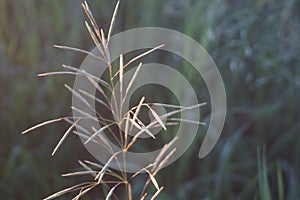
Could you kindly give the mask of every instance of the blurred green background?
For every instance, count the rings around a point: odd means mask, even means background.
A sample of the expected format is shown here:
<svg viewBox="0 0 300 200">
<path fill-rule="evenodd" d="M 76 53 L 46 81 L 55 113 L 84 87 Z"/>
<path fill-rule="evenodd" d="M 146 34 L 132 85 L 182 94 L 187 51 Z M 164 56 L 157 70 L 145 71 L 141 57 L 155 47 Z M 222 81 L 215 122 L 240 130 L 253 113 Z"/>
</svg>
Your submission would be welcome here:
<svg viewBox="0 0 300 200">
<path fill-rule="evenodd" d="M 196 140 L 183 157 L 159 173 L 158 180 L 166 188 L 158 199 L 288 199 L 293 200 L 300 199 L 300 86 L 300 21 L 300 0 L 212 0 L 208 1 L 196 0 L 122 0 L 114 34 L 127 29 L 146 26 L 156 26 L 170 28 L 187 34 L 203 45 L 217 64 L 224 80 L 228 101 L 228 112 L 225 126 L 221 138 L 212 152 L 206 158 L 199 160 L 197 155 L 201 142 L 201 136 Z M 24 136 L 20 135 L 23 130 L 42 121 L 70 114 L 71 94 L 63 88 L 64 83 L 72 84 L 72 77 L 54 77 L 40 78 L 36 76 L 39 72 L 61 70 L 60 64 L 79 65 L 84 55 L 52 48 L 54 44 L 64 44 L 89 50 L 94 46 L 84 26 L 85 17 L 79 0 L 0 0 L 0 128 L 0 189 L 1 199 L 41 199 L 58 190 L 81 181 L 81 178 L 63 178 L 59 174 L 80 169 L 77 160 L 93 159 L 84 149 L 77 137 L 71 135 L 56 156 L 51 157 L 51 152 L 67 127 L 66 124 L 51 125 Z M 98 24 L 107 30 L 115 2 L 107 0 L 88 0 Z M 100 199 L 101 191 L 91 193 L 86 199 Z M 197 79 L 190 72 L 186 70 L 191 79 Z"/>
</svg>

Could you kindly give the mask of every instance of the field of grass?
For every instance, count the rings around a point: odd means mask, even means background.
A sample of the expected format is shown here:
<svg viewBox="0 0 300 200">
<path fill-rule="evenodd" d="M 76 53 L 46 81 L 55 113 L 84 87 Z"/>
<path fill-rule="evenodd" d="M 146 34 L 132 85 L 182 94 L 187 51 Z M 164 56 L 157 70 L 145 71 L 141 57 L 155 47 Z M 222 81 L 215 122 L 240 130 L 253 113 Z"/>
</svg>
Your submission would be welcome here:
<svg viewBox="0 0 300 200">
<path fill-rule="evenodd" d="M 204 159 L 198 160 L 198 152 L 203 136 L 200 130 L 197 138 L 185 154 L 178 160 L 158 173 L 157 178 L 160 184 L 166 187 L 157 199 L 288 199 L 293 200 L 300 199 L 300 82 L 300 24 L 299 1 L 259 0 L 223 0 L 200 1 L 194 0 L 156 0 L 146 1 L 122 0 L 120 6 L 119 14 L 115 26 L 114 33 L 133 28 L 149 26 L 165 27 L 185 33 L 203 45 L 214 60 L 222 75 L 227 93 L 228 111 L 225 126 L 220 139 L 211 153 Z M 42 72 L 61 70 L 61 64 L 79 66 L 84 56 L 76 53 L 53 48 L 53 44 L 63 44 L 88 50 L 93 48 L 93 44 L 84 25 L 85 17 L 79 0 L 52 1 L 16 0 L 0 0 L 0 122 L 1 126 L 0 155 L 0 191 L 2 199 L 42 199 L 59 190 L 84 180 L 84 177 L 72 178 L 60 177 L 62 173 L 79 170 L 78 160 L 94 159 L 85 149 L 76 135 L 71 135 L 57 154 L 51 158 L 51 153 L 59 139 L 67 128 L 67 124 L 62 123 L 42 128 L 22 137 L 21 132 L 31 126 L 46 120 L 71 114 L 71 94 L 63 87 L 64 83 L 72 84 L 74 80 L 71 76 L 62 76 L 41 78 L 35 75 Z M 101 0 L 89 0 L 89 4 L 94 12 L 95 19 L 101 27 L 108 28 L 115 1 Z M 198 78 L 184 61 L 179 61 L 169 55 L 163 55 L 163 63 L 178 68 L 182 66 L 183 74 L 196 83 Z M 96 199 L 103 198 L 103 190 L 97 189 L 87 195 L 82 199 Z M 204 85 L 198 86 L 199 94 L 204 100 L 209 101 Z M 160 99 L 169 98 L 166 93 L 161 92 Z M 151 61 L 152 57 L 144 59 Z"/>
</svg>

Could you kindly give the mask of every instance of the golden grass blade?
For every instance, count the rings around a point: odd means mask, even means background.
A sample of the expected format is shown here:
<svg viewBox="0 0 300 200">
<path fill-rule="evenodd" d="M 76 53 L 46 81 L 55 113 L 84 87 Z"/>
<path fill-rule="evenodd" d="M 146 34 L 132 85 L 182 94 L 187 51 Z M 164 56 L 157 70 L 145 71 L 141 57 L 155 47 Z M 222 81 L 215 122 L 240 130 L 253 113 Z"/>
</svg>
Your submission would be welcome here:
<svg viewBox="0 0 300 200">
<path fill-rule="evenodd" d="M 168 120 L 175 121 L 185 122 L 188 123 L 202 125 L 206 125 L 206 123 L 192 120 L 187 119 L 175 118 L 168 118 Z"/>
<path fill-rule="evenodd" d="M 69 135 L 71 131 L 74 127 L 80 120 L 81 119 L 77 119 L 67 130 L 56 146 L 53 151 L 52 154 L 53 157 L 54 155 L 57 151 L 58 149 L 64 141 L 68 135 Z"/>
<path fill-rule="evenodd" d="M 82 167 L 88 171 L 89 171 L 93 174 L 91 175 L 95 177 L 96 176 L 96 172 L 93 170 L 88 166 L 86 164 L 79 160 L 78 162 Z"/>
<path fill-rule="evenodd" d="M 46 76 L 59 75 L 80 75 L 76 72 L 62 71 L 59 71 L 55 72 L 48 72 L 39 74 L 36 76 L 42 77 Z"/>
<path fill-rule="evenodd" d="M 159 186 L 154 176 L 155 175 L 150 174 L 152 173 L 146 169 L 145 171 L 147 172 L 151 180 L 151 181 L 157 190 L 159 190 Z"/>
<path fill-rule="evenodd" d="M 119 72 L 120 90 L 120 119 L 122 115 L 122 109 L 123 109 L 122 107 L 123 103 L 122 98 L 123 100 L 123 56 L 121 53 L 120 58 L 120 62 L 119 60 L 120 64 L 119 68 L 120 74 Z"/>
<path fill-rule="evenodd" d="M 167 129 L 164 123 L 160 118 L 158 114 L 149 106 L 149 108 L 152 114 L 157 121 L 162 127 L 164 130 L 168 130 Z"/>
<path fill-rule="evenodd" d="M 109 99 L 103 90 L 98 84 L 95 80 L 89 77 L 87 77 L 91 84 L 102 94 L 109 106 L 109 110 L 114 113 L 113 109 L 111 109 L 111 104 Z"/>
<path fill-rule="evenodd" d="M 109 169 L 108 168 L 106 173 L 111 176 L 115 177 L 122 181 L 124 179 L 116 173 L 112 171 Z M 93 162 L 85 160 L 84 162 L 91 165 L 92 166 L 96 167 L 100 169 L 102 169 L 104 166 L 99 165 Z M 111 182 L 109 183 L 115 183 L 119 181 L 103 181 L 104 184 L 104 182 L 107 183 Z M 94 177 L 96 177 L 97 173 L 95 170 L 95 175 L 93 174 Z"/>
<path fill-rule="evenodd" d="M 59 45 L 54 45 L 55 48 L 63 49 L 65 50 L 69 50 L 85 54 L 89 55 L 95 58 L 99 59 L 103 61 L 106 61 L 101 57 L 96 55 L 88 51 L 77 48 L 65 46 Z"/>
<path fill-rule="evenodd" d="M 82 111 L 82 110 L 72 106 L 71 109 L 81 114 L 89 119 L 91 119 L 97 122 L 98 122 L 98 119 L 97 118 L 92 116 L 84 111 Z"/>
<path fill-rule="evenodd" d="M 105 37 L 106 39 L 103 29 L 100 30 L 102 41 L 102 43 L 105 50 L 106 48 L 105 49 L 106 46 L 106 41 Z"/>
<path fill-rule="evenodd" d="M 145 132 L 145 129 L 140 130 L 136 135 L 135 133 L 135 135 L 132 139 L 130 143 L 129 143 L 125 149 L 127 152 L 129 148 L 135 143 L 137 139 L 141 134 Z M 151 133 L 153 136 L 155 140 L 155 136 Z"/>
<path fill-rule="evenodd" d="M 132 200 L 132 191 L 131 184 L 128 183 L 127 186 L 127 192 L 128 194 L 127 193 L 128 200 Z"/>
<path fill-rule="evenodd" d="M 72 132 L 82 138 L 87 139 L 89 139 L 89 136 L 85 135 L 84 134 L 77 131 L 74 131 Z M 94 139 L 92 141 L 100 145 L 102 144 L 98 141 Z"/>
<path fill-rule="evenodd" d="M 106 48 L 107 44 L 106 43 L 105 35 L 103 29 L 101 29 L 101 33 L 102 41 L 103 48 L 105 55 L 105 57 L 108 65 L 111 61 L 110 60 L 110 54 L 108 50 L 108 48 Z"/>
<path fill-rule="evenodd" d="M 154 139 L 155 139 L 155 137 L 147 127 L 137 118 L 136 119 L 139 123 L 139 124 L 137 123 L 133 120 L 129 118 L 129 121 L 137 128 L 141 131 L 142 131 L 141 133 L 145 132 L 149 135 Z M 135 136 L 136 137 L 138 134 L 135 135 Z"/>
<path fill-rule="evenodd" d="M 174 126 L 180 124 L 177 122 L 169 122 L 165 123 L 166 128 L 168 126 Z M 157 124 L 152 126 L 154 128 L 161 127 L 161 125 L 160 124 Z"/>
<path fill-rule="evenodd" d="M 78 129 L 79 129 L 87 134 L 89 134 L 89 131 L 84 128 L 81 126 L 77 124 L 76 127 Z M 74 122 L 71 120 L 67 118 L 63 119 L 70 124 L 72 125 Z M 83 119 L 85 118 L 80 118 Z"/>
<path fill-rule="evenodd" d="M 90 82 L 106 99 L 107 97 L 103 90 L 98 84 L 95 80 L 89 77 L 87 77 Z"/>
<path fill-rule="evenodd" d="M 170 150 L 170 152 L 160 163 L 153 173 L 153 175 L 156 175 L 158 172 L 163 166 L 171 156 L 175 153 L 176 149 L 175 147 L 171 152 Z"/>
<path fill-rule="evenodd" d="M 76 91 L 71 88 L 71 87 L 66 84 L 63 85 L 73 94 L 83 103 L 90 108 L 93 109 L 86 99 L 81 96 L 83 95 L 81 95 Z"/>
<path fill-rule="evenodd" d="M 96 167 L 100 169 L 102 169 L 103 166 L 91 161 L 85 160 L 84 161 L 84 162 L 92 166 Z"/>
<path fill-rule="evenodd" d="M 87 72 L 83 69 L 77 68 L 66 65 L 62 65 L 63 68 L 71 69 L 72 70 L 79 73 L 80 74 L 84 75 L 88 78 L 94 79 L 93 80 L 97 83 L 99 83 L 109 89 L 111 89 L 109 84 L 105 81 L 101 79 L 100 78 L 93 75 Z"/>
<path fill-rule="evenodd" d="M 91 184 L 91 185 L 86 188 L 88 189 L 81 190 L 79 194 L 73 198 L 71 199 L 73 200 L 77 200 L 82 196 L 91 190 L 99 184 L 96 183 L 95 183 Z"/>
<path fill-rule="evenodd" d="M 190 106 L 186 106 L 174 105 L 170 104 L 158 103 L 149 103 L 150 105 L 154 105 L 166 107 L 173 108 L 177 108 L 185 110 L 193 109 L 194 108 L 203 106 L 207 104 L 206 102 L 202 102 L 204 103 L 197 104 Z"/>
<path fill-rule="evenodd" d="M 152 196 L 151 200 L 155 200 L 155 199 L 163 189 L 164 187 L 163 186 Z"/>
<path fill-rule="evenodd" d="M 152 133 L 144 124 L 141 120 L 138 119 L 140 118 L 136 118 L 136 120 L 137 120 L 139 124 L 142 129 L 143 130 L 150 136 L 154 139 L 156 139 L 156 138 Z"/>
<path fill-rule="evenodd" d="M 83 192 L 84 188 L 85 187 L 81 188 L 79 194 Z M 72 198 L 72 200 L 79 200 L 79 196 L 78 198 L 73 197 L 75 198 Z"/>
<path fill-rule="evenodd" d="M 200 103 L 202 104 L 198 104 L 191 106 L 182 108 L 178 110 L 173 111 L 160 116 L 159 115 L 160 119 L 168 119 L 166 118 L 174 114 L 187 110 L 191 109 L 205 105 L 207 104 L 205 103 Z M 141 132 L 145 131 L 144 129 L 142 130 L 136 134 L 132 140 L 128 145 L 126 148 L 127 151 L 134 143 L 137 139 L 137 137 L 138 137 L 143 133 Z M 152 122 L 145 127 L 148 128 L 149 128 L 155 125 L 156 123 L 156 121 Z"/>
<path fill-rule="evenodd" d="M 123 148 L 125 149 L 126 146 L 128 141 L 128 137 L 129 125 L 129 119 L 130 115 L 131 114 L 127 113 L 125 125 L 124 137 L 124 141 Z"/>
<path fill-rule="evenodd" d="M 133 116 L 132 120 L 135 121 L 137 118 L 139 112 L 141 108 L 141 106 L 142 106 L 145 99 L 145 97 L 143 96 L 140 101 L 137 107 L 136 106 L 136 110 Z"/>
<path fill-rule="evenodd" d="M 100 104 L 104 106 L 110 110 L 110 108 L 105 102 L 93 95 L 92 95 L 89 93 L 83 90 L 79 89 L 79 93 L 80 92 L 86 96 L 90 98 Z"/>
<path fill-rule="evenodd" d="M 187 110 L 189 110 L 199 107 L 206 105 L 206 101 L 205 103 L 202 103 L 187 107 L 184 107 L 180 109 L 173 111 L 167 113 L 160 116 L 161 119 L 165 119 L 170 116 L 181 112 Z"/>
<path fill-rule="evenodd" d="M 97 135 L 101 133 L 110 126 L 114 124 L 115 124 L 115 122 L 110 124 L 109 124 L 101 128 L 97 131 L 91 136 L 89 138 L 84 144 L 86 144 L 96 137 Z"/>
<path fill-rule="evenodd" d="M 121 151 L 117 152 L 111 156 L 109 160 L 108 160 L 104 166 L 95 178 L 96 181 L 98 178 L 98 182 L 101 182 L 102 180 L 102 178 L 110 165 L 110 164 L 115 157 L 120 153 L 120 152 Z"/>
<path fill-rule="evenodd" d="M 72 106 L 71 109 L 81 114 L 82 116 L 79 117 L 82 119 L 91 119 L 101 124 L 106 125 L 106 123 L 112 123 L 113 121 L 104 118 L 99 114 L 100 116 L 98 118 L 93 116 L 86 112 L 82 110 Z M 85 130 L 84 132 L 86 132 Z"/>
<path fill-rule="evenodd" d="M 103 144 L 105 144 L 106 149 L 112 153 L 113 153 L 113 150 L 109 143 L 103 135 L 98 135 L 97 139 L 98 138 Z M 92 128 L 95 133 L 97 131 L 93 126 Z"/>
<path fill-rule="evenodd" d="M 120 1 L 118 1 L 116 5 L 112 16 L 110 25 L 109 30 L 107 37 L 106 49 L 107 47 L 108 49 L 108 47 L 110 40 L 110 39 L 114 25 L 117 13 L 119 7 Z"/>
<path fill-rule="evenodd" d="M 125 151 L 129 151 L 127 150 L 135 143 L 137 139 L 145 130 L 143 129 L 141 130 L 135 135 L 131 141 L 127 146 L 125 149 Z"/>
<path fill-rule="evenodd" d="M 63 118 L 59 118 L 46 121 L 36 125 L 22 132 L 22 134 L 25 134 L 33 130 L 49 124 L 61 121 L 65 119 L 64 116 Z"/>
<path fill-rule="evenodd" d="M 84 128 L 81 126 L 77 124 L 76 127 L 76 128 L 81 130 L 82 131 L 87 134 L 89 134 L 89 131 Z M 66 118 L 65 120 L 64 118 L 65 121 L 72 125 L 74 122 Z M 81 119 L 83 119 L 82 117 Z"/>
<path fill-rule="evenodd" d="M 122 102 L 123 104 L 125 100 L 127 96 L 129 91 L 131 88 L 131 87 L 135 80 L 138 73 L 139 72 L 142 65 L 142 63 L 140 63 L 137 68 L 130 81 L 126 88 L 126 90 L 122 101 L 124 101 Z"/>
<path fill-rule="evenodd" d="M 169 104 L 159 103 L 149 103 L 150 105 L 159 106 L 167 107 L 172 108 L 177 108 L 181 109 L 186 108 L 184 106 L 176 105 Z"/>
<path fill-rule="evenodd" d="M 149 168 L 153 166 L 155 164 L 151 163 L 153 164 L 150 164 L 140 170 L 131 176 L 131 179 L 135 178 L 135 177 L 143 172 L 146 172 L 147 168 Z"/>
<path fill-rule="evenodd" d="M 125 65 L 124 64 L 124 68 L 125 68 L 131 64 L 133 62 L 147 55 L 160 48 L 164 46 L 164 44 L 163 44 L 161 45 L 160 45 L 149 50 L 137 56 L 132 59 Z"/>
<path fill-rule="evenodd" d="M 102 28 L 100 30 L 102 41 L 104 48 L 106 45 L 106 40 L 105 37 L 106 39 L 104 32 Z"/>
<path fill-rule="evenodd" d="M 124 69 L 125 68 L 135 61 L 147 55 L 160 48 L 164 46 L 164 44 L 160 45 L 145 52 L 137 56 L 132 59 L 126 64 L 124 65 Z M 116 76 L 120 73 L 118 72 L 120 71 L 116 72 L 115 76 Z"/>
<path fill-rule="evenodd" d="M 153 169 L 151 170 L 154 170 L 157 166 L 158 164 L 161 160 L 165 153 L 170 147 L 171 146 L 178 140 L 178 136 L 177 136 L 173 138 L 169 143 L 164 145 L 162 149 L 161 149 L 159 153 L 156 157 L 155 161 L 153 165 Z"/>
<path fill-rule="evenodd" d="M 129 120 L 131 123 L 133 125 L 140 130 L 142 130 L 142 127 L 137 123 L 133 120 L 129 118 Z"/>
<path fill-rule="evenodd" d="M 121 184 L 119 183 L 117 184 L 113 187 L 112 187 L 106 197 L 106 200 L 109 200 L 113 194 L 113 193 L 116 188 L 117 187 Z"/>
<path fill-rule="evenodd" d="M 97 48 L 103 57 L 106 63 L 105 55 L 100 42 L 97 38 L 90 26 L 89 26 L 88 22 L 85 21 L 86 28 L 87 28 L 92 39 Z M 100 39 L 101 41 L 101 38 Z"/>
<path fill-rule="evenodd" d="M 86 185 L 92 184 L 89 182 L 85 182 L 87 183 L 81 183 L 74 186 L 72 186 L 68 188 L 62 190 L 53 194 L 50 196 L 46 198 L 43 199 L 45 200 L 49 200 L 55 198 L 56 198 L 62 195 L 73 191 L 78 190 L 85 186 Z"/>
<path fill-rule="evenodd" d="M 109 169 L 107 169 L 107 174 L 108 174 L 117 178 L 120 180 L 123 180 L 123 178 L 116 173 L 115 173 Z M 84 162 L 100 169 L 101 169 L 105 166 L 102 166 L 96 163 L 89 161 L 85 160 Z M 109 181 L 105 181 L 106 183 Z"/>
<path fill-rule="evenodd" d="M 94 174 L 97 172 L 93 171 L 94 172 L 89 171 L 82 171 L 78 172 L 74 172 L 70 173 L 62 174 L 63 177 L 76 176 L 85 175 L 91 174 L 95 173 Z"/>
<path fill-rule="evenodd" d="M 91 23 L 95 30 L 95 31 L 101 41 L 100 33 L 99 32 L 99 28 L 95 20 L 89 7 L 86 1 L 83 3 L 82 4 L 83 8 Z"/>
<path fill-rule="evenodd" d="M 145 199 L 147 195 L 147 193 L 144 193 L 140 200 L 145 200 Z"/>
</svg>

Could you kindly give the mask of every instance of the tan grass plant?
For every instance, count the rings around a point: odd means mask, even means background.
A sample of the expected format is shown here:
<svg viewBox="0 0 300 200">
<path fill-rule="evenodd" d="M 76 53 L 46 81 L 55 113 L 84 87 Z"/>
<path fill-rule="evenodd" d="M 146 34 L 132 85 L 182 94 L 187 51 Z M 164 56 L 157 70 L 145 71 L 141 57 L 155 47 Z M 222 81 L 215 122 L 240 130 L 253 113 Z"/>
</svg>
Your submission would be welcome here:
<svg viewBox="0 0 300 200">
<path fill-rule="evenodd" d="M 115 8 L 107 36 L 105 36 L 104 31 L 99 28 L 86 1 L 82 5 L 89 21 L 85 23 L 93 41 L 101 54 L 102 55 L 98 56 L 88 51 L 76 48 L 59 45 L 54 46 L 58 48 L 75 51 L 89 55 L 105 62 L 108 66 L 110 79 L 108 83 L 99 77 L 96 77 L 83 70 L 74 67 L 63 65 L 63 68 L 69 71 L 49 72 L 37 75 L 44 76 L 64 74 L 78 75 L 86 77 L 97 90 L 103 95 L 104 99 L 100 99 L 82 90 L 76 91 L 66 84 L 65 86 L 71 93 L 89 108 L 93 109 L 86 99 L 89 98 L 109 109 L 117 121 L 116 122 L 106 118 L 97 112 L 97 118 L 91 116 L 84 111 L 74 107 L 70 107 L 83 115 L 79 118 L 69 117 L 63 117 L 43 122 L 24 131 L 23 134 L 51 123 L 62 121 L 66 121 L 71 124 L 54 149 L 52 155 L 56 153 L 66 138 L 76 126 L 77 129 L 72 132 L 86 139 L 85 143 L 94 142 L 104 144 L 109 151 L 113 153 L 109 160 L 104 165 L 89 161 L 78 161 L 84 170 L 61 175 L 65 177 L 68 176 L 89 175 L 93 177 L 90 182 L 84 182 L 62 190 L 44 199 L 52 199 L 60 196 L 64 194 L 77 191 L 79 193 L 72 199 L 78 199 L 97 186 L 101 185 L 109 189 L 105 199 L 118 198 L 114 192 L 119 187 L 124 185 L 126 193 L 125 195 L 127 200 L 148 198 L 155 199 L 163 189 L 159 184 L 155 177 L 159 171 L 170 157 L 175 153 L 176 149 L 170 149 L 172 145 L 178 138 L 176 137 L 162 148 L 159 154 L 153 163 L 133 174 L 126 173 L 121 167 L 119 171 L 110 169 L 111 162 L 115 161 L 119 162 L 116 156 L 129 150 L 136 142 L 141 134 L 145 133 L 155 139 L 154 135 L 150 130 L 155 127 L 160 127 L 167 131 L 167 126 L 171 126 L 180 123 L 193 123 L 202 124 L 204 123 L 172 117 L 171 116 L 184 111 L 196 108 L 205 104 L 199 104 L 187 107 L 157 103 L 146 103 L 145 97 L 142 97 L 139 103 L 124 114 L 122 112 L 122 107 L 134 81 L 137 76 L 142 64 L 141 62 L 136 69 L 128 85 L 123 85 L 124 69 L 134 62 L 138 60 L 163 46 L 163 44 L 147 51 L 135 57 L 126 63 L 124 63 L 124 56 L 120 55 L 118 68 L 114 70 L 110 59 L 108 46 L 110 41 L 118 9 L 120 2 L 118 1 Z M 139 175 L 144 173 L 148 174 L 148 179 L 145 181 L 144 188 L 139 197 L 132 195 L 132 180 Z M 76 124 L 83 119 L 95 120 L 100 123 L 102 127 L 98 130 L 92 126 L 93 134 Z M 122 151 L 114 152 L 106 139 L 102 135 L 104 131 L 108 131 L 117 141 Z M 154 118 L 150 123 L 146 125 L 139 118 L 139 114 L 142 107 L 148 109 Z M 151 106 L 161 106 L 176 109 L 160 116 Z M 157 191 L 150 197 L 147 192 L 150 182 Z M 114 79 L 119 77 L 120 86 L 120 90 L 115 90 Z M 129 133 L 134 126 L 139 130 L 133 137 L 129 137 Z M 111 127 L 115 125 L 119 126 L 118 137 Z M 107 94 L 104 90 L 108 90 L 113 98 L 114 103 L 111 103 Z M 120 102 L 117 101 L 115 92 L 119 92 Z M 121 126 L 126 128 L 122 131 Z"/>
</svg>

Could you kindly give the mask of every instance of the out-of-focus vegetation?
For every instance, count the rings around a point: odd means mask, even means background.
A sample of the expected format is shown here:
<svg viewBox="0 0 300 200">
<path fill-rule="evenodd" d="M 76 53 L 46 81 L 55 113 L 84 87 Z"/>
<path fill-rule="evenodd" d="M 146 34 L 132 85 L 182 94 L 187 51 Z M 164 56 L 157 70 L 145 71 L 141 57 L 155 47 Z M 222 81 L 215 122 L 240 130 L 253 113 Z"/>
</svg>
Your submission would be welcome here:
<svg viewBox="0 0 300 200">
<path fill-rule="evenodd" d="M 228 113 L 225 127 L 220 140 L 217 145 L 207 158 L 198 161 L 197 154 L 201 140 L 200 136 L 182 158 L 163 170 L 158 176 L 159 182 L 166 187 L 160 199 L 300 199 L 300 175 L 300 113 L 300 58 L 300 30 L 299 1 L 295 0 L 280 1 L 270 0 L 243 1 L 239 0 L 216 0 L 206 1 L 184 0 L 158 0 L 144 1 L 122 0 L 115 33 L 127 29 L 145 26 L 160 26 L 180 31 L 192 37 L 204 46 L 213 58 L 222 74 L 226 89 L 228 101 Z M 86 49 L 92 49 L 92 43 L 84 26 L 84 18 L 80 1 L 74 0 L 59 1 L 9 0 L 0 0 L 0 110 L 1 133 L 0 148 L 0 190 L 2 199 L 40 199 L 62 188 L 75 183 L 76 179 L 61 178 L 60 173 L 74 171 L 78 167 L 77 160 L 90 158 L 76 136 L 70 136 L 64 147 L 55 157 L 51 158 L 51 151 L 66 128 L 65 124 L 55 125 L 35 131 L 32 135 L 21 136 L 21 131 L 41 121 L 59 116 L 68 115 L 70 111 L 70 94 L 63 87 L 63 83 L 72 81 L 71 77 L 57 77 L 39 78 L 35 75 L 40 72 L 59 70 L 62 63 L 79 66 L 84 56 L 71 52 L 66 52 L 52 48 L 52 44 L 65 44 Z M 108 27 L 115 1 L 88 1 L 98 22 L 104 27 Z M 194 75 L 186 68 L 185 75 L 195 79 Z M 94 191 L 90 197 L 98 196 Z M 263 147 L 265 151 L 257 150 Z"/>
</svg>

